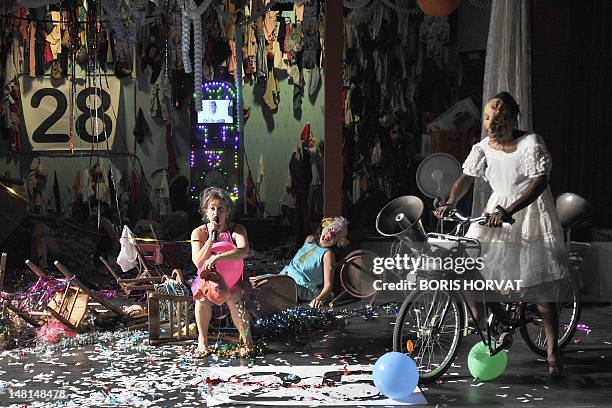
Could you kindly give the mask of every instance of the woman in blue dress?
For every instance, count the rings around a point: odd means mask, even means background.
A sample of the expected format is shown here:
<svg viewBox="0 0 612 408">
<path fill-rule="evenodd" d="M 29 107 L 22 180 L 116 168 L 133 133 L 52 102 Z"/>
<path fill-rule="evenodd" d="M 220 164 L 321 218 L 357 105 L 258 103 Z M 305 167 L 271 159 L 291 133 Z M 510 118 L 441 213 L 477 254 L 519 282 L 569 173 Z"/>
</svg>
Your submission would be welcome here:
<svg viewBox="0 0 612 408">
<path fill-rule="evenodd" d="M 284 267 L 281 273 L 292 277 L 296 282 L 298 289 L 298 299 L 302 302 L 309 302 L 310 306 L 317 308 L 321 306 L 332 290 L 334 279 L 334 266 L 336 262 L 335 254 L 333 249 L 337 246 L 342 247 L 348 245 L 347 234 L 348 221 L 342 217 L 323 218 L 320 234 L 308 236 L 304 243 L 288 265 Z"/>
</svg>

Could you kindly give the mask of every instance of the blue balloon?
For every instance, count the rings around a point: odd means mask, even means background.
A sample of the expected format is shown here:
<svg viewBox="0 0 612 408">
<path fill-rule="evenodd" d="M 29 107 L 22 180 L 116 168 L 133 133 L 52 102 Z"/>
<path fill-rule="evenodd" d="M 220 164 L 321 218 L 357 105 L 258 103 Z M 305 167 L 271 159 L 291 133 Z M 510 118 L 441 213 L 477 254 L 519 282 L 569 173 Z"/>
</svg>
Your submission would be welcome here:
<svg viewBox="0 0 612 408">
<path fill-rule="evenodd" d="M 419 379 L 418 369 L 414 361 L 408 355 L 398 352 L 388 352 L 379 358 L 376 362 L 373 369 L 373 377 L 375 385 L 381 393 L 389 398 L 396 400 L 403 400 L 411 395 L 418 383 Z"/>
</svg>

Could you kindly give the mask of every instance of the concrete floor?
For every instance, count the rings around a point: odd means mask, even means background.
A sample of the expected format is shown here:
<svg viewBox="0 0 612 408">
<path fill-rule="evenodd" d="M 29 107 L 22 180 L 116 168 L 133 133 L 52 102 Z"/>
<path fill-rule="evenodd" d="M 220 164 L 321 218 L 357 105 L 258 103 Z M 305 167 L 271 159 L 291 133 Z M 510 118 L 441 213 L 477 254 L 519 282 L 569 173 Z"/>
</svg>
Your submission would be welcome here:
<svg viewBox="0 0 612 408">
<path fill-rule="evenodd" d="M 214 367 L 226 365 L 249 365 L 248 361 L 215 359 L 193 360 L 187 349 L 192 344 L 179 344 L 149 347 L 142 333 L 123 339 L 43 354 L 29 351 L 6 351 L 0 354 L 0 407 L 103 406 L 162 406 L 170 407 L 205 406 L 207 389 L 201 381 L 207 376 L 214 376 Z M 493 382 L 483 383 L 473 381 L 467 369 L 467 353 L 478 338 L 472 335 L 466 338 L 453 366 L 440 382 L 420 387 L 430 406 L 484 406 L 503 407 L 533 405 L 542 407 L 559 406 L 578 407 L 609 406 L 612 399 L 612 309 L 608 307 L 586 307 L 580 321 L 592 329 L 590 335 L 578 330 L 573 342 L 564 352 L 567 374 L 566 378 L 552 383 L 545 375 L 547 363 L 528 350 L 518 335 L 509 354 L 508 368 L 502 376 Z M 385 351 L 390 351 L 394 317 L 381 317 L 371 320 L 354 317 L 341 329 L 312 335 L 305 344 L 298 344 L 282 339 L 268 343 L 270 352 L 252 361 L 253 366 L 373 364 Z M 38 398 L 26 398 L 38 391 Z"/>
</svg>

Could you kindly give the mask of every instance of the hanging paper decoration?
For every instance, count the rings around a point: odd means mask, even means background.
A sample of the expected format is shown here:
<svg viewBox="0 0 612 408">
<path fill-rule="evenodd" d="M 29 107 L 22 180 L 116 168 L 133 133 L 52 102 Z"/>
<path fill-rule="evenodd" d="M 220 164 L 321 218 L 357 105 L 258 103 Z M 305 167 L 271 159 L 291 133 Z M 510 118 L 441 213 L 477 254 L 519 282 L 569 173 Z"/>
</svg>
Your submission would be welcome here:
<svg viewBox="0 0 612 408">
<path fill-rule="evenodd" d="M 191 61 L 189 57 L 190 46 L 191 24 L 190 17 L 184 9 L 181 16 L 182 18 L 181 22 L 182 24 L 182 34 L 181 41 L 182 55 L 183 65 L 185 73 L 192 73 L 192 68 Z"/>
<path fill-rule="evenodd" d="M 191 0 L 187 3 L 185 2 L 181 4 L 181 9 L 183 17 L 182 28 L 182 53 L 185 72 L 191 72 L 191 63 L 189 59 L 189 22 L 193 21 L 194 49 L 194 61 L 193 65 L 194 79 L 194 88 L 195 108 L 197 112 L 202 111 L 202 101 L 203 97 L 202 88 L 202 66 L 203 54 L 202 56 L 203 47 L 202 28 L 201 17 L 204 12 L 210 5 L 212 0 L 204 0 L 201 5 L 197 6 L 194 0 Z"/>
<path fill-rule="evenodd" d="M 203 48 L 202 39 L 202 31 L 201 20 L 199 16 L 193 19 L 194 33 L 194 86 L 195 108 L 197 112 L 202 111 L 202 101 L 203 97 L 202 86 L 202 46 Z"/>
</svg>

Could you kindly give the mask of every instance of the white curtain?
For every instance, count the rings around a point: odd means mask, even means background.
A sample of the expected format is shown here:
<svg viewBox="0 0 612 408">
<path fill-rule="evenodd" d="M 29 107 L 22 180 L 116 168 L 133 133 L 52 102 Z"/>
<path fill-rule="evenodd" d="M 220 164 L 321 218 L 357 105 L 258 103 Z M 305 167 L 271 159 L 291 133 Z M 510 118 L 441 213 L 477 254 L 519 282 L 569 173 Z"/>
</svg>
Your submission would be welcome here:
<svg viewBox="0 0 612 408">
<path fill-rule="evenodd" d="M 483 92 L 483 104 L 501 91 L 507 91 L 514 96 L 520 107 L 519 128 L 523 130 L 532 130 L 531 93 L 531 32 L 529 0 L 493 0 L 488 35 Z M 472 215 L 480 215 L 484 209 L 491 192 L 490 186 L 481 179 L 476 179 L 472 209 Z M 483 130 L 482 139 L 487 133 Z"/>
</svg>

